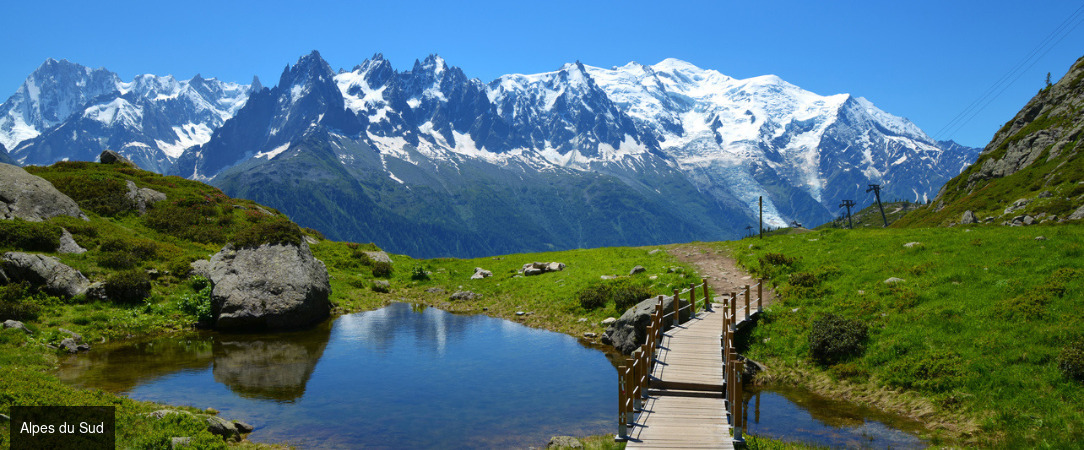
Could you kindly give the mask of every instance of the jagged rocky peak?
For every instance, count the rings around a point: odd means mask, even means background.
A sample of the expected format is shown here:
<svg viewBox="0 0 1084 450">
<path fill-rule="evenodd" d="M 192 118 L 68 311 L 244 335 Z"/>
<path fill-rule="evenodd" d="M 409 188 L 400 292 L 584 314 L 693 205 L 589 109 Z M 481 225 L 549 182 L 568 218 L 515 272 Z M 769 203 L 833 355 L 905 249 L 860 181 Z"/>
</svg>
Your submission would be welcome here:
<svg viewBox="0 0 1084 450">
<path fill-rule="evenodd" d="M 299 58 L 299 60 L 294 65 L 286 67 L 280 77 L 278 87 L 282 88 L 292 86 L 304 85 L 314 81 L 325 82 L 333 82 L 334 71 L 328 63 L 323 59 L 318 51 L 314 50 L 312 52 Z"/>
</svg>

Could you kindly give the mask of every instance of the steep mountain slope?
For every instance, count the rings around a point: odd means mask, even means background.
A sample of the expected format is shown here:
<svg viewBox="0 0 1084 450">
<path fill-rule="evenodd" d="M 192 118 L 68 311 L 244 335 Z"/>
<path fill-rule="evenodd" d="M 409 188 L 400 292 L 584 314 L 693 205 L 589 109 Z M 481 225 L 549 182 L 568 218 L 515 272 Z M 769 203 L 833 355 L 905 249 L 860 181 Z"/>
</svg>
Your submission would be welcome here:
<svg viewBox="0 0 1084 450">
<path fill-rule="evenodd" d="M 867 184 L 882 184 L 885 196 L 923 201 L 974 158 L 978 151 L 947 142 L 937 143 L 910 122 L 883 112 L 867 100 L 842 94 L 824 97 L 805 91 L 772 75 L 739 80 L 671 58 L 650 67 L 634 63 L 608 70 L 593 68 L 588 70 L 606 92 L 634 118 L 638 128 L 654 136 L 662 150 L 716 196 L 736 197 L 752 210 L 761 195 L 766 197 L 766 221 L 773 226 L 784 226 L 791 220 L 818 224 L 830 219 L 841 199 L 864 199 Z"/>
<path fill-rule="evenodd" d="M 3 144 L 0 144 L 0 163 L 6 164 L 17 165 L 17 163 L 9 156 L 7 151 Z"/>
<path fill-rule="evenodd" d="M 1043 89 L 1022 108 L 1018 114 L 998 131 L 975 163 L 947 183 L 930 206 L 919 210 L 900 221 L 899 226 L 928 225 L 946 225 L 963 221 L 966 210 L 979 221 L 1004 224 L 1029 224 L 1035 222 L 1084 218 L 1084 182 L 1081 175 L 1084 171 L 1083 147 L 1079 146 L 1084 127 L 1084 57 L 1077 60 L 1066 74 L 1056 83 Z"/>
<path fill-rule="evenodd" d="M 22 164 L 48 164 L 61 160 L 93 160 L 104 148 L 117 151 L 145 169 L 164 173 L 185 148 L 208 141 L 212 131 L 220 126 L 244 104 L 249 94 L 249 87 L 196 76 L 186 81 L 179 81 L 170 76 L 139 75 L 131 82 L 122 82 L 117 75 L 104 69 L 92 69 L 73 63 L 49 59 L 31 74 L 17 92 L 0 107 L 0 141 L 10 149 L 11 156 Z"/>
</svg>

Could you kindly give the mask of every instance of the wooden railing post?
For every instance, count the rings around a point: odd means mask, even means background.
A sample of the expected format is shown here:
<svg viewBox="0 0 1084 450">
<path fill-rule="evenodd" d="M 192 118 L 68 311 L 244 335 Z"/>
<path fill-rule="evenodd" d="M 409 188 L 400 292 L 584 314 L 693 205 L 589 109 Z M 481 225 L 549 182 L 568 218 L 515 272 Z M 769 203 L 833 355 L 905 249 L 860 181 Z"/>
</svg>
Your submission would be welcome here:
<svg viewBox="0 0 1084 450">
<path fill-rule="evenodd" d="M 696 286 L 694 283 L 690 283 L 690 321 L 696 314 L 696 299 L 695 294 L 696 290 Z"/>
<path fill-rule="evenodd" d="M 676 328 L 680 322 L 680 309 L 679 293 L 675 288 L 674 292 L 673 301 L 674 316 L 672 320 L 672 328 Z"/>
<path fill-rule="evenodd" d="M 730 323 L 733 331 L 735 331 L 734 329 L 736 313 L 737 297 L 736 291 L 731 293 Z"/>
<path fill-rule="evenodd" d="M 731 402 L 732 412 L 735 419 L 734 435 L 735 441 L 745 441 L 741 433 L 745 427 L 744 415 L 742 409 L 743 404 L 742 399 L 742 388 L 741 375 L 743 371 L 743 361 L 734 360 L 735 372 L 735 391 L 734 401 Z"/>
<path fill-rule="evenodd" d="M 750 316 L 750 285 L 745 285 L 744 299 L 745 301 L 745 319 L 748 319 Z"/>
<path fill-rule="evenodd" d="M 704 302 L 703 310 L 708 311 L 712 310 L 710 301 L 709 288 L 708 284 L 706 279 L 702 279 L 703 286 Z"/>
<path fill-rule="evenodd" d="M 762 277 L 758 283 L 757 288 L 758 286 L 757 303 L 758 311 L 763 311 L 762 301 L 763 297 L 763 286 L 765 281 Z"/>
<path fill-rule="evenodd" d="M 618 366 L 618 373 L 619 397 L 619 404 L 618 431 L 614 441 L 626 441 L 628 435 L 627 430 L 628 418 L 626 405 L 628 401 L 627 384 L 626 384 L 628 366 Z"/>
</svg>

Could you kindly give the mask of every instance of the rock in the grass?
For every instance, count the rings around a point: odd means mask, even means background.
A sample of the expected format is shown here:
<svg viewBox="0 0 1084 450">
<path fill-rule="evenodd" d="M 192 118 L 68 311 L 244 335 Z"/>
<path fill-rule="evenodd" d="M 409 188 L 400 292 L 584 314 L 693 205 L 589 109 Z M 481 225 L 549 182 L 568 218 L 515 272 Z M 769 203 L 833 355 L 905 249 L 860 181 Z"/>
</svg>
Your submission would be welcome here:
<svg viewBox="0 0 1084 450">
<path fill-rule="evenodd" d="M 64 328 L 58 328 L 58 332 L 64 333 L 69 335 L 71 339 L 72 339 L 78 344 L 83 343 L 83 337 L 79 334 Z"/>
<path fill-rule="evenodd" d="M 214 286 L 212 293 L 212 312 L 216 328 L 223 330 L 271 330 L 304 327 L 323 321 L 329 316 L 331 306 L 329 301 L 330 287 L 328 274 L 324 263 L 316 259 L 305 241 L 297 245 L 264 244 L 256 248 L 235 249 L 231 243 L 212 257 L 209 264 L 210 278 Z"/>
<path fill-rule="evenodd" d="M 597 337 L 597 333 L 591 332 L 584 332 L 583 335 L 586 338 L 595 338 Z"/>
<path fill-rule="evenodd" d="M 1036 236 L 1034 239 L 1034 240 L 1041 241 L 1048 239 L 1044 236 Z"/>
<path fill-rule="evenodd" d="M 74 239 L 70 232 L 62 228 L 62 234 L 59 240 L 59 244 L 56 250 L 58 253 L 71 254 L 81 254 L 86 252 L 87 250 L 79 245 Z"/>
<path fill-rule="evenodd" d="M 11 328 L 23 331 L 23 332 L 28 334 L 32 334 L 30 330 L 27 328 L 25 326 L 22 322 L 8 319 L 3 322 L 3 329 Z"/>
<path fill-rule="evenodd" d="M 629 275 L 634 275 L 640 273 L 647 271 L 646 270 L 643 266 L 639 265 L 636 265 L 630 270 Z"/>
<path fill-rule="evenodd" d="M 118 164 L 128 166 L 133 168 L 137 168 L 137 165 L 118 153 L 112 150 L 104 150 L 99 156 L 99 162 L 103 164 Z"/>
<path fill-rule="evenodd" d="M 612 345 L 624 354 L 630 354 L 645 342 L 647 326 L 651 323 L 651 315 L 654 311 L 658 299 L 653 297 L 644 300 L 628 310 L 619 318 L 608 326 L 601 338 L 602 343 Z M 678 306 L 682 309 L 680 319 L 684 323 L 690 316 L 690 311 L 686 308 L 688 301 L 680 298 Z M 665 296 L 663 304 L 664 311 L 673 311 L 673 296 Z M 662 319 L 664 329 L 671 325 L 672 317 Z"/>
<path fill-rule="evenodd" d="M 47 294 L 68 298 L 85 293 L 90 283 L 79 271 L 60 262 L 56 257 L 18 252 L 7 252 L 0 259 L 0 270 L 10 282 L 26 281 L 35 286 L 40 286 Z"/>
<path fill-rule="evenodd" d="M 449 296 L 450 300 L 457 301 L 470 301 L 480 297 L 480 296 L 472 291 L 458 291 Z"/>
<path fill-rule="evenodd" d="M 883 282 L 886 284 L 894 284 L 906 281 L 904 279 L 896 277 L 890 277 Z"/>
<path fill-rule="evenodd" d="M 525 276 L 530 276 L 539 275 L 545 272 L 541 269 L 531 267 L 531 268 L 524 269 L 524 272 L 523 272 Z"/>
<path fill-rule="evenodd" d="M 549 272 L 561 271 L 566 267 L 565 264 L 558 262 L 550 262 L 546 267 L 546 271 Z"/>
<path fill-rule="evenodd" d="M 471 279 L 478 279 L 487 278 L 492 276 L 492 272 L 476 266 L 474 274 L 471 277 Z"/>
<path fill-rule="evenodd" d="M 74 200 L 59 191 L 47 180 L 27 172 L 22 168 L 7 164 L 0 163 L 0 219 L 11 219 L 18 218 L 28 221 L 38 222 L 58 216 L 69 216 L 88 220 Z"/>
<path fill-rule="evenodd" d="M 609 325 L 617 321 L 617 319 L 613 317 L 609 317 L 601 321 L 601 324 L 604 325 Z"/>
<path fill-rule="evenodd" d="M 547 445 L 547 448 L 571 448 L 576 449 L 583 448 L 582 443 L 574 437 L 570 436 L 552 436 Z"/>
<path fill-rule="evenodd" d="M 516 311 L 515 314 L 517 316 L 523 316 L 527 313 L 523 311 Z"/>
<path fill-rule="evenodd" d="M 372 289 L 377 292 L 387 293 L 391 291 L 390 282 L 387 280 L 373 280 Z"/>
<path fill-rule="evenodd" d="M 238 423 L 228 421 L 216 415 L 204 414 L 196 414 L 185 411 L 164 409 L 145 414 L 146 416 L 161 420 L 168 416 L 176 414 L 192 416 L 204 420 L 208 430 L 213 434 L 220 436 L 228 440 L 239 440 L 242 433 L 247 433 L 247 431 L 243 431 L 238 427 Z"/>
<path fill-rule="evenodd" d="M 76 343 L 75 339 L 71 338 L 65 338 L 59 343 L 59 348 L 69 353 L 76 353 L 80 351 L 80 345 Z"/>
<path fill-rule="evenodd" d="M 1031 225 L 1035 223 L 1036 221 L 1034 217 L 1030 215 L 1026 215 L 1023 219 L 1024 226 L 1025 225 Z"/>
<path fill-rule="evenodd" d="M 1084 206 L 1081 206 L 1068 216 L 1068 220 L 1075 220 L 1084 219 Z"/>
<path fill-rule="evenodd" d="M 442 288 L 438 287 L 434 287 L 426 289 L 426 292 L 432 294 L 445 294 L 446 290 Z"/>
<path fill-rule="evenodd" d="M 976 223 L 977 221 L 972 210 L 968 210 L 963 213 L 960 224 L 967 225 Z"/>
<path fill-rule="evenodd" d="M 1010 214 L 1023 208 L 1028 205 L 1032 201 L 1029 199 L 1023 198 L 1016 201 L 1011 205 L 1004 210 L 1004 214 Z"/>
<path fill-rule="evenodd" d="M 544 262 L 531 262 L 523 265 L 521 271 L 526 276 L 540 275 L 548 272 L 561 271 L 566 267 L 565 264 L 558 262 L 542 263 Z"/>
<path fill-rule="evenodd" d="M 145 214 L 148 206 L 168 198 L 164 193 L 148 188 L 139 188 L 133 181 L 129 180 L 125 183 L 128 190 L 126 195 L 128 199 L 132 201 L 141 216 Z"/>
<path fill-rule="evenodd" d="M 923 245 L 919 242 L 909 242 L 903 245 L 906 248 L 911 248 Z"/>
<path fill-rule="evenodd" d="M 648 252 L 649 255 L 654 255 L 662 251 L 660 250 L 662 249 L 654 249 Z"/>
<path fill-rule="evenodd" d="M 382 251 L 366 251 L 362 252 L 373 262 L 386 263 L 391 264 L 392 262 L 391 258 L 386 252 Z"/>
</svg>

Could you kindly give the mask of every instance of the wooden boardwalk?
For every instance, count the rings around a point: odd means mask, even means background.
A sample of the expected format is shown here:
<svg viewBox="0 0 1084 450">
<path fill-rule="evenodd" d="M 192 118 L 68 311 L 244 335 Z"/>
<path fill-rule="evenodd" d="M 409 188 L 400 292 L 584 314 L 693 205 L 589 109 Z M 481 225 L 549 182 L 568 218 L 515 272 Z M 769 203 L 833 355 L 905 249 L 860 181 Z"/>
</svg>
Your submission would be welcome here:
<svg viewBox="0 0 1084 450">
<path fill-rule="evenodd" d="M 645 352 L 636 357 L 650 368 L 643 378 L 639 377 L 635 368 L 642 366 L 633 360 L 625 386 L 634 386 L 640 379 L 646 387 L 641 396 L 632 388 L 628 391 L 633 398 L 642 398 L 630 419 L 624 439 L 628 448 L 707 448 L 726 449 L 735 448 L 735 434 L 741 437 L 740 428 L 735 432 L 735 419 L 741 420 L 740 380 L 727 387 L 728 376 L 737 380 L 741 365 L 734 359 L 733 332 L 747 320 L 746 309 L 759 313 L 758 303 L 749 304 L 750 290 L 747 286 L 744 297 L 733 294 L 715 298 L 726 302 L 712 302 L 712 310 L 700 311 L 687 321 L 660 333 L 652 328 L 662 328 L 662 304 L 661 299 L 650 333 L 658 336 L 656 345 L 645 344 Z M 737 409 L 731 408 L 730 398 L 737 399 Z M 724 351 L 733 356 L 724 360 Z M 709 299 L 705 289 L 704 300 Z M 622 399 L 622 405 L 629 405 Z"/>
<path fill-rule="evenodd" d="M 694 318 L 663 333 L 652 374 L 651 387 L 636 423 L 631 427 L 626 448 L 734 448 L 724 397 L 723 366 L 720 338 L 723 322 L 723 314 L 715 312 L 701 312 Z M 714 309 L 721 309 L 723 305 L 717 305 Z"/>
</svg>

